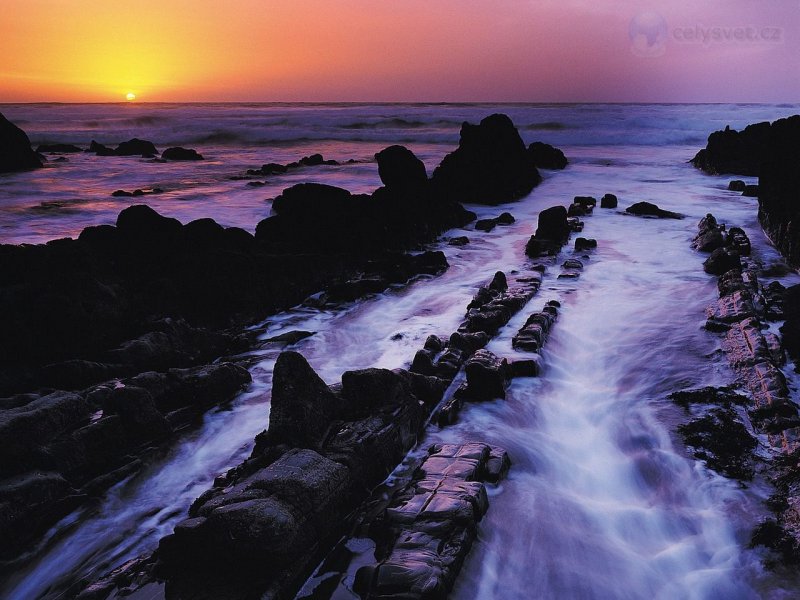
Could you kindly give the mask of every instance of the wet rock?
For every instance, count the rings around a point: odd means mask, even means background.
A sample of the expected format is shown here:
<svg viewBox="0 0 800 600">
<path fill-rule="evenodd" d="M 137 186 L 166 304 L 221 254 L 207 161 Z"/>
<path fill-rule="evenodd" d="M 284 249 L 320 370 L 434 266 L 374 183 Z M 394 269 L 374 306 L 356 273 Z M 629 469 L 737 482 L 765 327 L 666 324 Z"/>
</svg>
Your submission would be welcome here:
<svg viewBox="0 0 800 600">
<path fill-rule="evenodd" d="M 539 215 L 536 233 L 531 237 L 526 245 L 526 255 L 533 258 L 556 254 L 560 248 L 569 238 L 570 228 L 567 218 L 567 210 L 562 206 L 556 206 L 543 210 Z"/>
<path fill-rule="evenodd" d="M 731 180 L 728 185 L 728 190 L 731 191 L 743 192 L 746 186 L 745 182 L 741 180 Z"/>
<path fill-rule="evenodd" d="M 516 333 L 512 339 L 512 347 L 517 350 L 537 352 L 542 348 L 547 338 L 549 332 L 556 318 L 554 314 L 542 311 L 530 315 L 521 329 Z"/>
<path fill-rule="evenodd" d="M 711 254 L 708 259 L 704 260 L 703 267 L 705 272 L 714 275 L 720 275 L 733 269 L 741 269 L 741 262 L 738 252 L 729 248 L 717 248 Z"/>
<path fill-rule="evenodd" d="M 785 289 L 782 298 L 782 305 L 785 321 L 780 330 L 782 337 L 783 346 L 796 365 L 796 371 L 800 366 L 800 285 L 794 285 Z"/>
<path fill-rule="evenodd" d="M 534 142 L 528 146 L 528 151 L 534 164 L 539 168 L 546 169 L 563 169 L 568 165 L 568 160 L 560 149 L 545 143 L 539 142 Z"/>
<path fill-rule="evenodd" d="M 714 216 L 709 213 L 702 219 L 698 225 L 699 232 L 692 242 L 692 246 L 699 251 L 710 252 L 725 245 L 724 226 L 719 226 Z"/>
<path fill-rule="evenodd" d="M 114 151 L 114 156 L 134 156 L 136 155 L 149 157 L 160 154 L 159 153 L 153 143 L 149 141 L 136 138 L 120 143 Z"/>
<path fill-rule="evenodd" d="M 612 209 L 618 207 L 618 201 L 617 196 L 613 194 L 607 193 L 601 198 L 600 205 L 601 208 L 607 208 Z"/>
<path fill-rule="evenodd" d="M 765 162 L 762 167 L 759 182 L 759 207 L 758 214 L 760 223 L 765 232 L 774 245 L 793 267 L 800 267 L 800 208 L 797 202 L 797 194 L 800 187 L 800 136 L 798 132 L 794 153 Z"/>
<path fill-rule="evenodd" d="M 458 149 L 447 155 L 433 173 L 432 182 L 436 195 L 448 200 L 495 205 L 525 197 L 542 179 L 516 128 L 506 115 L 496 114 L 485 118 L 477 126 L 465 122 L 462 126 Z"/>
<path fill-rule="evenodd" d="M 728 231 L 726 238 L 726 244 L 730 246 L 736 250 L 740 256 L 749 256 L 751 251 L 751 246 L 749 238 L 741 228 L 735 227 L 731 227 Z"/>
<path fill-rule="evenodd" d="M 627 208 L 626 213 L 638 216 L 646 216 L 660 218 L 680 219 L 685 218 L 681 214 L 661 209 L 656 205 L 648 202 L 638 202 Z"/>
<path fill-rule="evenodd" d="M 714 408 L 705 415 L 679 427 L 678 430 L 687 445 L 693 448 L 695 458 L 705 461 L 708 467 L 728 477 L 745 481 L 752 479 L 754 472 L 754 467 L 751 453 L 757 447 L 757 440 L 750 435 L 732 409 Z"/>
<path fill-rule="evenodd" d="M 284 165 L 276 163 L 269 163 L 262 165 L 257 174 L 262 174 L 268 176 L 270 175 L 283 174 L 287 172 L 288 168 Z"/>
<path fill-rule="evenodd" d="M 319 448 L 324 442 L 333 421 L 343 410 L 342 403 L 319 377 L 300 353 L 287 351 L 280 354 L 274 368 L 272 396 L 270 410 L 269 438 L 272 443 L 282 443 L 296 447 Z"/>
<path fill-rule="evenodd" d="M 489 289 L 499 292 L 503 292 L 507 291 L 508 287 L 507 280 L 505 274 L 501 271 L 497 271 L 489 285 Z"/>
<path fill-rule="evenodd" d="M 489 232 L 499 225 L 512 225 L 515 221 L 514 217 L 509 212 L 505 212 L 497 217 L 489 219 L 484 219 L 476 221 L 474 229 Z"/>
<path fill-rule="evenodd" d="M 726 323 L 730 323 L 740 321 L 755 316 L 755 309 L 753 305 L 752 298 L 749 292 L 740 290 L 725 296 L 720 297 L 718 301 L 707 310 L 707 316 L 717 322 Z"/>
<path fill-rule="evenodd" d="M 69 144 L 55 143 L 57 144 L 45 144 L 39 145 L 36 149 L 36 153 L 54 153 L 58 154 L 65 153 L 74 153 L 83 152 L 83 150 L 75 145 Z"/>
<path fill-rule="evenodd" d="M 29 138 L 23 130 L 13 124 L 0 113 L 0 173 L 28 170 L 43 167 L 40 159 L 32 149 Z"/>
<path fill-rule="evenodd" d="M 449 347 L 459 350 L 467 354 L 471 354 L 481 348 L 485 347 L 490 338 L 485 332 L 468 333 L 464 332 L 454 332 L 449 339 Z"/>
<path fill-rule="evenodd" d="M 586 209 L 583 205 L 577 203 L 573 203 L 568 207 L 568 211 L 567 213 L 569 217 L 577 217 L 584 216 L 588 213 Z"/>
<path fill-rule="evenodd" d="M 434 375 L 438 372 L 434 363 L 436 352 L 428 349 L 422 349 L 417 351 L 410 367 L 410 372 L 426 375 Z"/>
<path fill-rule="evenodd" d="M 564 261 L 562 265 L 563 269 L 571 269 L 582 270 L 584 266 L 581 261 L 577 259 L 572 258 Z"/>
<path fill-rule="evenodd" d="M 188 149 L 181 147 L 170 147 L 163 152 L 161 156 L 163 159 L 177 161 L 191 161 L 204 160 L 203 156 L 193 149 Z"/>
<path fill-rule="evenodd" d="M 395 145 L 386 148 L 374 155 L 378 165 L 378 172 L 381 180 L 387 188 L 397 190 L 401 193 L 407 193 L 417 191 L 427 186 L 428 180 L 424 163 L 409 150 L 403 146 Z"/>
<path fill-rule="evenodd" d="M 469 238 L 465 236 L 460 236 L 452 238 L 448 241 L 448 245 L 455 246 L 464 246 L 469 244 L 470 242 Z"/>
<path fill-rule="evenodd" d="M 596 206 L 597 202 L 596 198 L 589 196 L 575 196 L 573 202 L 575 204 L 582 206 L 587 212 L 591 212 L 594 207 Z"/>
<path fill-rule="evenodd" d="M 759 185 L 746 185 L 742 193 L 742 196 L 749 197 L 759 197 Z"/>
<path fill-rule="evenodd" d="M 479 349 L 466 362 L 465 369 L 470 400 L 489 400 L 499 398 L 505 398 L 505 389 L 508 379 L 508 369 L 507 360 L 499 358 L 485 349 Z"/>
<path fill-rule="evenodd" d="M 298 330 L 294 330 L 279 335 L 268 338 L 264 341 L 270 343 L 283 343 L 289 345 L 293 344 L 316 334 L 314 332 Z"/>
<path fill-rule="evenodd" d="M 576 251 L 583 251 L 597 248 L 597 243 L 596 239 L 579 237 L 575 241 L 575 245 L 574 247 Z"/>
</svg>

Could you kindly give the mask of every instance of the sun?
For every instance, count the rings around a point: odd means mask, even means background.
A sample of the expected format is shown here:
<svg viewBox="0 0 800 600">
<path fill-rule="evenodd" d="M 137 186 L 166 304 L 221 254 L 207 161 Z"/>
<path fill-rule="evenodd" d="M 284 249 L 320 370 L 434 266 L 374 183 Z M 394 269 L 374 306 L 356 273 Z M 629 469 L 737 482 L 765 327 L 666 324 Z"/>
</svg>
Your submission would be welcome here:
<svg viewBox="0 0 800 600">
<path fill-rule="evenodd" d="M 130 92 L 129 91 L 126 95 L 126 100 L 130 102 L 134 101 L 136 99 L 136 95 L 134 93 Z"/>
</svg>

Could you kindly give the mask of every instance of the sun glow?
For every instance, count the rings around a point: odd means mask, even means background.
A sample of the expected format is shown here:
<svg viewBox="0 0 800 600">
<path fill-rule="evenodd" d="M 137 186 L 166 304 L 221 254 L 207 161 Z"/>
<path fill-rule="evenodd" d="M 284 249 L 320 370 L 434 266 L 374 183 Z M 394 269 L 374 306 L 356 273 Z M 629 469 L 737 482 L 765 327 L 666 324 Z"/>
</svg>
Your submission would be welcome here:
<svg viewBox="0 0 800 600">
<path fill-rule="evenodd" d="M 134 93 L 130 92 L 129 91 L 126 95 L 126 100 L 129 102 L 131 102 L 135 100 L 136 99 L 136 95 Z"/>
</svg>

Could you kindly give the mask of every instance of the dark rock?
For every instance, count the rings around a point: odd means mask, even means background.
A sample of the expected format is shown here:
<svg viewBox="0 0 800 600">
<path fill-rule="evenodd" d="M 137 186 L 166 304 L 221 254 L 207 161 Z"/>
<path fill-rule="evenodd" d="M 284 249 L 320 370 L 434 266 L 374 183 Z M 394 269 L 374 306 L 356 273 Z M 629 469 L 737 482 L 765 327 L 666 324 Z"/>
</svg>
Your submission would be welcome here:
<svg viewBox="0 0 800 600">
<path fill-rule="evenodd" d="M 526 246 L 526 255 L 534 258 L 550 254 L 556 254 L 560 248 L 569 238 L 570 228 L 567 219 L 567 210 L 562 206 L 555 206 L 544 210 L 539 214 L 537 231 L 530 239 Z"/>
<path fill-rule="evenodd" d="M 800 285 L 794 285 L 785 289 L 782 299 L 782 305 L 785 321 L 780 330 L 782 337 L 782 344 L 796 365 L 796 370 L 800 369 Z"/>
<path fill-rule="evenodd" d="M 123 190 L 116 190 L 110 194 L 114 197 L 132 197 L 134 194 L 130 192 Z"/>
<path fill-rule="evenodd" d="M 582 205 L 577 203 L 573 203 L 569 206 L 567 215 L 570 217 L 575 217 L 586 216 L 587 212 L 586 208 Z"/>
<path fill-rule="evenodd" d="M 179 161 L 189 161 L 204 160 L 203 156 L 193 149 L 188 149 L 180 147 L 172 147 L 165 150 L 161 155 L 163 159 Z"/>
<path fill-rule="evenodd" d="M 494 276 L 493 279 L 489 285 L 489 289 L 499 292 L 505 292 L 508 288 L 507 280 L 505 274 L 501 271 L 497 271 Z"/>
<path fill-rule="evenodd" d="M 455 246 L 464 246 L 469 244 L 470 242 L 469 238 L 465 236 L 460 236 L 452 238 L 448 241 L 448 245 Z"/>
<path fill-rule="evenodd" d="M 395 189 L 404 194 L 417 191 L 427 186 L 428 180 L 424 163 L 409 150 L 403 146 L 395 145 L 386 148 L 375 155 L 381 180 L 388 189 Z"/>
<path fill-rule="evenodd" d="M 575 245 L 574 247 L 576 251 L 581 251 L 593 249 L 597 248 L 597 243 L 596 239 L 579 237 L 575 241 Z"/>
<path fill-rule="evenodd" d="M 740 256 L 749 256 L 751 252 L 751 244 L 749 239 L 743 229 L 736 227 L 731 227 L 728 231 L 726 238 L 726 244 L 734 248 L 738 252 Z"/>
<path fill-rule="evenodd" d="M 476 332 L 472 333 L 462 332 L 454 332 L 449 339 L 449 347 L 459 350 L 469 355 L 486 346 L 490 338 L 488 334 L 484 332 Z"/>
<path fill-rule="evenodd" d="M 687 445 L 693 448 L 695 457 L 706 462 L 708 467 L 728 477 L 746 481 L 752 479 L 754 472 L 754 467 L 751 454 L 758 444 L 755 438 L 750 435 L 732 409 L 714 408 L 705 415 L 679 427 L 678 430 Z"/>
<path fill-rule="evenodd" d="M 133 156 L 137 155 L 142 156 L 149 156 L 158 155 L 159 153 L 153 143 L 148 141 L 135 138 L 121 143 L 120 143 L 114 151 L 114 156 Z"/>
<path fill-rule="evenodd" d="M 268 338 L 264 342 L 277 343 L 294 344 L 302 340 L 315 335 L 315 332 L 298 330 L 294 330 L 279 335 Z"/>
<path fill-rule="evenodd" d="M 514 217 L 509 212 L 505 212 L 497 217 L 489 219 L 484 219 L 476 221 L 474 229 L 489 232 L 499 225 L 512 225 L 515 221 Z"/>
<path fill-rule="evenodd" d="M 608 208 L 612 209 L 617 207 L 618 203 L 617 197 L 613 194 L 607 193 L 601 199 L 600 204 L 601 208 Z"/>
<path fill-rule="evenodd" d="M 429 335 L 426 339 L 424 346 L 425 349 L 435 352 L 440 352 L 445 348 L 445 344 L 438 336 L 434 335 Z"/>
<path fill-rule="evenodd" d="M 470 399 L 481 400 L 489 400 L 499 398 L 505 398 L 505 389 L 508 378 L 508 369 L 507 360 L 499 358 L 485 349 L 479 349 L 466 362 L 465 369 Z"/>
<path fill-rule="evenodd" d="M 573 269 L 582 270 L 584 266 L 581 261 L 573 258 L 564 261 L 562 267 L 566 269 Z"/>
<path fill-rule="evenodd" d="M 681 214 L 661 209 L 656 205 L 648 202 L 638 202 L 626 209 L 626 213 L 638 216 L 650 216 L 660 218 L 680 219 L 685 218 Z"/>
<path fill-rule="evenodd" d="M 286 351 L 280 354 L 274 368 L 272 393 L 270 411 L 269 438 L 274 443 L 282 443 L 295 447 L 319 448 L 323 444 L 333 421 L 342 411 L 341 401 L 335 396 L 309 365 L 303 356 L 295 352 Z"/>
<path fill-rule="evenodd" d="M 6 119 L 1 113 L 0 115 L 0 173 L 3 173 L 26 170 L 42 167 L 42 163 L 36 152 L 32 150 L 29 138 L 25 132 Z"/>
<path fill-rule="evenodd" d="M 537 377 L 540 371 L 540 366 L 538 361 L 531 359 L 527 359 L 523 360 L 515 360 L 510 362 L 509 365 L 508 370 L 510 378 L 527 377 Z"/>
<path fill-rule="evenodd" d="M 742 193 L 742 196 L 749 197 L 759 197 L 759 185 L 746 185 Z"/>
<path fill-rule="evenodd" d="M 525 197 L 542 179 L 517 130 L 506 115 L 496 114 L 483 119 L 479 125 L 463 124 L 458 149 L 447 155 L 433 173 L 432 184 L 436 194 L 447 200 L 495 205 Z"/>
<path fill-rule="evenodd" d="M 800 205 L 797 201 L 797 195 L 800 188 L 800 135 L 799 133 L 795 145 L 794 155 L 779 156 L 762 164 L 759 182 L 759 207 L 758 214 L 760 223 L 765 232 L 774 245 L 793 267 L 800 267 Z"/>
<path fill-rule="evenodd" d="M 534 142 L 528 146 L 528 150 L 533 162 L 538 168 L 549 169 L 564 169 L 569 162 L 561 150 L 545 143 L 539 142 Z"/>
<path fill-rule="evenodd" d="M 288 168 L 284 165 L 276 163 L 268 163 L 263 165 L 258 171 L 259 174 L 268 175 L 283 174 L 287 172 Z"/>
<path fill-rule="evenodd" d="M 36 150 L 37 153 L 74 153 L 83 152 L 82 148 L 69 144 L 56 143 L 58 144 L 43 144 L 38 146 Z"/>
<path fill-rule="evenodd" d="M 727 190 L 741 192 L 745 191 L 746 185 L 744 181 L 740 180 L 733 180 L 729 182 Z"/>
<path fill-rule="evenodd" d="M 153 209 L 146 205 L 132 205 L 119 213 L 116 224 L 117 230 L 131 239 L 144 241 L 156 236 L 167 236 L 176 234 L 182 226 L 178 220 L 162 216 Z"/>
<path fill-rule="evenodd" d="M 86 152 L 94 153 L 100 156 L 113 156 L 115 153 L 114 149 L 108 147 L 93 140 L 92 140 L 89 147 Z"/>
<path fill-rule="evenodd" d="M 741 269 L 741 263 L 739 255 L 737 251 L 727 248 L 718 248 L 711 253 L 708 259 L 704 261 L 703 265 L 705 272 L 714 275 L 721 275 L 726 272 L 733 269 Z"/>
<path fill-rule="evenodd" d="M 591 196 L 575 196 L 573 202 L 575 204 L 582 206 L 587 212 L 591 212 L 591 211 L 597 204 L 597 199 Z"/>
</svg>

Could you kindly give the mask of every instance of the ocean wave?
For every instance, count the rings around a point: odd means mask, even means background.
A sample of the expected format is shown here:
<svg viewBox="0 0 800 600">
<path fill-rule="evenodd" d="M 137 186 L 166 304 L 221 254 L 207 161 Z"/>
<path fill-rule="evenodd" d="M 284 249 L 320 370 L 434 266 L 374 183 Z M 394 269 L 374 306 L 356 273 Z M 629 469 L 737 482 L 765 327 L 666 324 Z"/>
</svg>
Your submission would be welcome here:
<svg viewBox="0 0 800 600">
<path fill-rule="evenodd" d="M 395 117 L 394 118 L 380 119 L 372 121 L 360 121 L 339 125 L 338 127 L 342 129 L 377 129 L 381 128 L 402 129 L 406 128 L 411 129 L 447 126 L 460 126 L 462 122 L 445 119 L 440 119 L 428 121 L 418 120 L 411 120 Z"/>
</svg>

